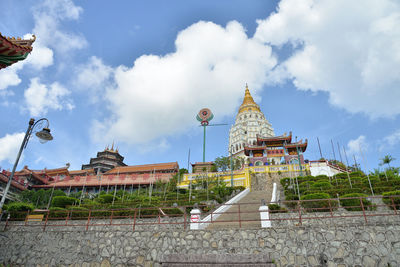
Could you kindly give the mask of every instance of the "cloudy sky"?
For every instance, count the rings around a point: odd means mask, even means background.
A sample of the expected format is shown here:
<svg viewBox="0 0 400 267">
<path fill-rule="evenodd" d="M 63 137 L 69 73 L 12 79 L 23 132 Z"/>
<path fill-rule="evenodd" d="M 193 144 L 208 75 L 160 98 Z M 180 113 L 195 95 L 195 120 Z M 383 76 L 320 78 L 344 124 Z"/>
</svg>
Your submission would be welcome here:
<svg viewBox="0 0 400 267">
<path fill-rule="evenodd" d="M 31 169 L 56 168 L 71 163 L 71 169 L 78 169 L 114 141 L 128 165 L 178 161 L 181 167 L 187 167 L 189 148 L 191 162 L 202 161 L 202 131 L 195 118 L 200 108 L 207 107 L 214 111 L 214 123 L 226 123 L 230 126 L 208 127 L 207 132 L 206 160 L 212 160 L 219 156 L 228 155 L 228 133 L 243 97 L 246 82 L 255 99 L 278 135 L 291 131 L 300 139 L 308 139 L 309 144 L 305 157 L 311 160 L 320 158 L 317 141 L 319 137 L 324 158 L 333 158 L 331 139 L 338 159 L 338 144 L 345 162 L 344 148 L 351 165 L 355 159 L 366 169 L 377 168 L 380 159 L 388 154 L 398 159 L 391 164 L 399 166 L 400 159 L 400 2 L 393 0 L 342 0 L 220 1 L 120 1 L 116 4 L 109 1 L 78 1 L 66 0 L 26 1 L 0 0 L 0 31 L 3 35 L 29 38 L 33 33 L 37 37 L 33 50 L 28 59 L 0 71 L 0 167 L 6 169 L 11 168 L 30 118 L 48 117 L 55 140 L 44 145 L 32 137 L 18 168 L 28 165 Z"/>
</svg>

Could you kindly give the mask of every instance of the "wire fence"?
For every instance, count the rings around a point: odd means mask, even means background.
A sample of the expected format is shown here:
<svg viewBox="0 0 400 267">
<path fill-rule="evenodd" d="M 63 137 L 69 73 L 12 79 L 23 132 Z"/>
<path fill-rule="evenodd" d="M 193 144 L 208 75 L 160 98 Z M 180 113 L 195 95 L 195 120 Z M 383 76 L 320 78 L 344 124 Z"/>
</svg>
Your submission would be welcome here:
<svg viewBox="0 0 400 267">
<path fill-rule="evenodd" d="M 119 227 L 118 230 L 131 231 L 146 229 L 152 227 L 161 228 L 190 229 L 190 224 L 202 224 L 207 227 L 226 228 L 232 227 L 245 228 L 260 228 L 262 221 L 270 221 L 273 227 L 282 227 L 314 225 L 322 225 L 329 226 L 346 223 L 366 224 L 383 222 L 400 223 L 400 195 L 398 196 L 379 196 L 302 200 L 285 201 L 270 203 L 263 203 L 255 202 L 215 205 L 199 205 L 198 208 L 203 212 L 197 216 L 190 213 L 195 206 L 170 206 L 112 209 L 81 209 L 77 207 L 66 210 L 39 210 L 23 212 L 11 212 L 5 217 L 5 221 L 1 222 L 3 230 L 19 230 L 38 229 L 43 231 L 47 229 L 56 230 L 67 230 L 92 231 L 108 229 Z M 268 217 L 261 220 L 259 206 L 268 206 Z M 230 206 L 226 212 L 216 212 L 221 205 Z M 200 216 L 208 216 L 206 220 L 201 220 Z"/>
</svg>

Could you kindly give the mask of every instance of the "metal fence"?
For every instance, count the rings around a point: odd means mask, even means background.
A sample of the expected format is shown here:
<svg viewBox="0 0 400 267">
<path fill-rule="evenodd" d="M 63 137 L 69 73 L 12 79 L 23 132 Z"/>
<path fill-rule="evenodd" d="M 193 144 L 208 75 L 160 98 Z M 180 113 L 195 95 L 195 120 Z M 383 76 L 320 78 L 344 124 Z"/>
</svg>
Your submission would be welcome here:
<svg viewBox="0 0 400 267">
<path fill-rule="evenodd" d="M 17 230 L 38 229 L 46 231 L 46 229 L 81 230 L 89 231 L 116 227 L 120 230 L 131 231 L 153 227 L 162 227 L 180 229 L 190 229 L 190 224 L 207 224 L 208 227 L 218 225 L 222 228 L 236 227 L 241 228 L 247 227 L 260 229 L 262 221 L 271 221 L 273 227 L 280 227 L 297 226 L 318 224 L 326 226 L 347 223 L 353 223 L 364 224 L 381 222 L 386 220 L 392 223 L 400 223 L 399 211 L 400 207 L 400 196 L 372 196 L 370 197 L 357 197 L 322 199 L 283 201 L 279 202 L 262 204 L 258 202 L 214 205 L 198 205 L 203 217 L 209 215 L 210 220 L 204 222 L 198 217 L 191 217 L 190 212 L 194 206 L 171 206 L 113 209 L 84 209 L 72 208 L 68 210 L 47 210 L 28 212 L 12 212 L 5 216 L 6 220 L 2 222 L 3 230 Z M 261 220 L 259 207 L 264 205 L 269 207 L 269 218 Z M 222 205 L 231 205 L 229 209 L 222 214 L 215 211 Z"/>
</svg>

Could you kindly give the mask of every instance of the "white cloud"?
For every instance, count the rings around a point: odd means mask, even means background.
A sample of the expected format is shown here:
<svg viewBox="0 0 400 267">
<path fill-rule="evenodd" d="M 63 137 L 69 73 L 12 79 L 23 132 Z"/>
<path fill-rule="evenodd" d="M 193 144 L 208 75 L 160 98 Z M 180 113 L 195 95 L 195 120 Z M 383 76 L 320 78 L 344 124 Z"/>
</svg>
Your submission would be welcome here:
<svg viewBox="0 0 400 267">
<path fill-rule="evenodd" d="M 383 138 L 383 142 L 381 144 L 379 148 L 380 151 L 382 151 L 388 148 L 394 147 L 396 145 L 400 143 L 400 129 L 397 130 L 391 134 Z"/>
<path fill-rule="evenodd" d="M 254 38 L 268 44 L 279 47 L 285 44 L 292 44 L 294 53 L 270 74 L 269 81 L 276 82 L 292 79 L 295 86 L 300 90 L 323 91 L 329 93 L 331 103 L 352 113 L 361 112 L 368 114 L 371 118 L 382 117 L 389 117 L 400 114 L 400 106 L 398 102 L 400 95 L 400 34 L 398 27 L 400 23 L 400 2 L 385 0 L 374 0 L 354 1 L 340 0 L 332 1 L 328 0 L 314 1 L 282 0 L 279 4 L 277 11 L 264 20 L 260 20 Z"/>
<path fill-rule="evenodd" d="M 214 112 L 217 120 L 233 112 L 244 95 L 244 84 L 248 83 L 253 95 L 257 95 L 257 92 L 266 81 L 266 73 L 276 65 L 276 59 L 272 56 L 270 47 L 252 39 L 248 38 L 242 25 L 235 21 L 228 23 L 225 28 L 210 22 L 201 21 L 180 32 L 175 40 L 176 52 L 163 56 L 145 55 L 135 60 L 133 67 L 120 66 L 115 71 L 115 88 L 107 90 L 106 98 L 109 102 L 107 107 L 113 115 L 103 121 L 95 121 L 92 134 L 101 141 L 114 139 L 131 143 L 142 143 L 162 137 L 179 133 L 196 124 L 195 117 L 198 111 L 204 107 L 208 107 Z"/>
<path fill-rule="evenodd" d="M 361 150 L 362 154 L 363 153 L 369 149 L 369 145 L 366 140 L 366 138 L 364 135 L 360 135 L 357 139 L 350 140 L 347 145 L 348 149 L 348 154 L 351 155 L 359 155 Z"/>
<path fill-rule="evenodd" d="M 25 60 L 14 64 L 6 69 L 0 72 L 0 90 L 17 85 L 22 81 L 17 74 L 24 66 L 28 66 L 37 71 L 39 71 L 54 64 L 54 50 L 58 52 L 60 55 L 64 55 L 75 49 L 81 49 L 87 46 L 87 41 L 82 35 L 68 32 L 61 29 L 61 22 L 68 20 L 77 20 L 84 9 L 77 6 L 70 0 L 46 0 L 33 7 L 34 27 L 32 31 L 36 36 L 36 41 L 34 42 L 32 51 Z M 23 39 L 29 39 L 33 38 L 31 33 L 24 35 Z"/>
<path fill-rule="evenodd" d="M 37 42 L 41 45 L 49 47 L 61 53 L 68 53 L 70 50 L 83 48 L 87 46 L 87 41 L 82 35 L 63 31 L 60 27 L 61 22 L 67 20 L 77 20 L 83 11 L 81 7 L 77 6 L 70 0 L 47 0 L 33 8 L 33 13 L 35 24 L 33 31 L 37 38 Z"/>
<path fill-rule="evenodd" d="M 65 109 L 70 110 L 74 108 L 71 100 L 66 97 L 70 94 L 70 91 L 65 88 L 57 82 L 53 83 L 49 86 L 41 83 L 38 78 L 34 78 L 30 80 L 30 85 L 28 89 L 24 92 L 25 101 L 27 105 L 29 111 L 32 116 L 37 116 L 46 114 L 50 109 L 57 110 L 61 110 Z"/>
<path fill-rule="evenodd" d="M 0 73 L 0 91 L 5 89 L 9 87 L 10 86 L 15 86 L 19 84 L 20 84 L 21 80 L 18 75 L 17 72 L 20 68 L 18 65 L 20 63 L 15 63 L 17 64 L 11 65 L 11 66 L 1 70 Z"/>
<path fill-rule="evenodd" d="M 11 164 L 15 162 L 17 155 L 18 152 L 25 134 L 22 131 L 21 133 L 7 134 L 3 137 L 0 138 L 0 162 L 6 160 Z"/>
<path fill-rule="evenodd" d="M 104 64 L 101 59 L 94 56 L 92 56 L 87 63 L 78 67 L 76 71 L 77 78 L 76 83 L 79 88 L 83 88 L 90 91 L 91 96 L 91 100 L 97 100 L 97 97 L 103 95 L 106 86 L 109 82 L 109 80 L 112 76 L 114 69 Z"/>
</svg>

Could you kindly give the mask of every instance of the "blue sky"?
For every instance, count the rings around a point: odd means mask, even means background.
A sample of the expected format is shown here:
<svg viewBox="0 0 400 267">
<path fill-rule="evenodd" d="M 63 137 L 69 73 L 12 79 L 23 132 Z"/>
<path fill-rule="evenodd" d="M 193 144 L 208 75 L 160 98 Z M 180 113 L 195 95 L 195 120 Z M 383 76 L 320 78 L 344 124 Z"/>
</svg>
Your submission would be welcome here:
<svg viewBox="0 0 400 267">
<path fill-rule="evenodd" d="M 371 170 L 378 167 L 379 159 L 389 154 L 398 159 L 392 163 L 397 167 L 400 160 L 400 35 L 400 3 L 388 0 L 342 1 L 281 0 L 274 1 L 121 1 L 117 4 L 106 1 L 21 1 L 1 0 L 0 5 L 0 32 L 7 36 L 27 36 L 34 33 L 37 37 L 32 54 L 24 61 L 0 71 L 0 166 L 5 169 L 11 168 L 30 117 L 49 119 L 54 141 L 42 145 L 32 137 L 18 168 L 28 165 L 31 169 L 56 168 L 71 162 L 71 169 L 77 169 L 114 141 L 128 165 L 178 161 L 181 167 L 187 167 L 188 150 L 191 150 L 191 162 L 202 161 L 202 131 L 194 117 L 201 108 L 208 107 L 214 112 L 214 123 L 233 123 L 247 83 L 252 94 L 278 135 L 291 131 L 300 139 L 308 138 L 309 144 L 305 157 L 311 160 L 320 158 L 316 137 L 320 139 L 323 156 L 332 159 L 331 138 L 334 142 L 337 159 L 337 143 L 344 147 L 351 165 L 354 155 L 363 168 Z M 229 126 L 207 128 L 206 161 L 227 154 Z M 360 156 L 359 146 L 365 153 L 364 159 Z"/>
</svg>

